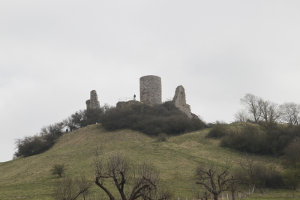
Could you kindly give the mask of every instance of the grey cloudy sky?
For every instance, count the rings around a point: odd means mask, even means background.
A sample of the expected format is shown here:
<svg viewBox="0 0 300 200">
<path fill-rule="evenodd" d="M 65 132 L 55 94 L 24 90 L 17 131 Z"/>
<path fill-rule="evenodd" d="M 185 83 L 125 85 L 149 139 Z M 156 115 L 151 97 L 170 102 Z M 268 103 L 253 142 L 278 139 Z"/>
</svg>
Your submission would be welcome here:
<svg viewBox="0 0 300 200">
<path fill-rule="evenodd" d="M 172 98 L 177 85 L 184 85 L 187 95 L 187 100 L 193 111 L 208 122 L 219 120 L 230 122 L 234 119 L 234 115 L 240 107 L 240 99 L 248 92 L 279 103 L 290 101 L 300 103 L 300 85 L 299 81 L 300 69 L 300 1 L 295 0 L 171 0 L 8 0 L 0 0 L 0 114 L 0 162 L 12 159 L 15 146 L 15 139 L 36 134 L 43 126 L 60 121 L 79 109 L 85 109 L 85 101 L 89 96 L 89 90 L 97 89 L 101 104 L 106 103 L 113 105 L 120 100 L 125 100 L 139 93 L 139 76 L 152 74 L 162 76 L 163 92 L 163 101 Z"/>
</svg>

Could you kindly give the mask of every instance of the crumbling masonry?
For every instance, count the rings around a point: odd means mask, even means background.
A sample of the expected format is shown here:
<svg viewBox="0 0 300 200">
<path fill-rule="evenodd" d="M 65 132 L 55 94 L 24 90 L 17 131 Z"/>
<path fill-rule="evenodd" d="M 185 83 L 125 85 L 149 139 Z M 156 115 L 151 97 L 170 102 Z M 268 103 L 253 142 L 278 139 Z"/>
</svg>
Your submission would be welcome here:
<svg viewBox="0 0 300 200">
<path fill-rule="evenodd" d="M 149 76 L 144 76 L 140 78 L 140 101 L 145 104 L 150 105 L 161 104 L 162 102 L 162 93 L 161 78 L 157 76 L 151 75 L 147 75 Z M 191 112 L 190 105 L 186 104 L 186 98 L 185 91 L 184 87 L 181 85 L 176 88 L 175 95 L 173 99 L 173 102 L 176 107 L 190 118 L 192 118 L 193 117 Z"/>
<path fill-rule="evenodd" d="M 99 103 L 97 94 L 95 90 L 92 90 L 90 93 L 90 99 L 86 101 L 87 110 L 93 110 L 100 109 L 100 103 Z"/>
<path fill-rule="evenodd" d="M 149 76 L 144 76 L 140 78 L 140 102 L 136 101 L 135 99 L 130 101 L 124 102 L 118 102 L 116 107 L 120 108 L 125 107 L 130 105 L 143 103 L 151 106 L 159 104 L 163 103 L 162 102 L 162 91 L 161 78 L 157 76 L 151 75 L 147 75 Z M 192 115 L 190 107 L 191 106 L 186 103 L 186 96 L 184 87 L 181 85 L 176 88 L 175 95 L 173 99 L 173 102 L 176 107 L 181 111 L 186 114 L 189 118 L 193 118 L 193 113 Z M 90 99 L 86 101 L 87 110 L 91 110 L 100 109 L 100 103 L 99 103 L 97 94 L 95 90 L 90 91 Z"/>
<path fill-rule="evenodd" d="M 175 93 L 175 97 L 174 95 L 173 101 L 174 105 L 181 111 L 186 114 L 189 118 L 191 118 L 193 117 L 191 113 L 190 105 L 186 104 L 186 100 L 185 91 L 184 87 L 181 85 L 177 87 Z"/>
</svg>

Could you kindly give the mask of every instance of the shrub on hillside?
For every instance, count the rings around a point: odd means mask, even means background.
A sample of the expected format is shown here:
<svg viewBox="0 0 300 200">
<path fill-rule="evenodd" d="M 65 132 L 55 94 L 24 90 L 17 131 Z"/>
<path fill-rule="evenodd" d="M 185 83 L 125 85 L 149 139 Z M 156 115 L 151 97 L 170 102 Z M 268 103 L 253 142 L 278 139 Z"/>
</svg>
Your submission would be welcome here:
<svg viewBox="0 0 300 200">
<path fill-rule="evenodd" d="M 79 128 L 85 127 L 87 125 L 86 112 L 87 111 L 83 111 L 81 110 L 79 111 L 78 111 L 73 114 L 65 120 L 63 122 L 65 126 L 69 128 L 70 131 L 73 131 Z"/>
<path fill-rule="evenodd" d="M 221 146 L 226 147 L 232 148 L 240 151 L 253 153 L 257 153 L 261 152 L 261 141 L 264 140 L 265 134 L 258 126 L 246 125 L 248 126 L 243 127 L 240 131 L 236 130 L 235 131 L 231 133 L 226 135 L 226 137 L 222 138 L 221 142 Z"/>
<path fill-rule="evenodd" d="M 295 167 L 300 166 L 300 138 L 297 138 L 286 147 L 284 151 L 284 157 L 286 161 L 286 164 L 290 165 L 291 167 Z"/>
<path fill-rule="evenodd" d="M 232 148 L 244 152 L 260 154 L 282 155 L 284 150 L 287 146 L 299 133 L 298 128 L 284 127 L 278 127 L 270 129 L 264 129 L 258 126 L 248 124 L 241 129 L 234 132 L 222 138 L 221 142 L 221 146 Z"/>
<path fill-rule="evenodd" d="M 65 165 L 63 164 L 56 164 L 52 166 L 51 171 L 52 175 L 58 176 L 60 178 L 64 175 L 65 171 Z"/>
<path fill-rule="evenodd" d="M 46 142 L 42 137 L 38 136 L 34 136 L 30 137 L 26 137 L 23 139 L 18 139 L 17 142 L 17 152 L 15 152 L 15 156 L 18 157 L 23 156 L 25 157 L 37 154 L 45 151 L 53 145 L 51 144 Z"/>
<path fill-rule="evenodd" d="M 79 110 L 81 111 L 76 112 L 69 117 L 65 120 L 63 121 L 64 125 L 70 129 L 70 131 L 73 131 L 79 128 L 85 127 L 85 126 L 97 123 L 101 122 L 100 121 L 101 116 L 103 113 L 103 109 L 94 109 L 90 110 L 83 110 L 85 111 Z"/>
<path fill-rule="evenodd" d="M 62 123 L 55 123 L 57 124 L 47 126 L 47 127 L 42 128 L 40 135 L 41 139 L 45 141 L 45 143 L 49 144 L 50 148 L 55 142 L 63 133 L 62 128 L 63 130 L 64 124 Z"/>
<path fill-rule="evenodd" d="M 230 134 L 230 130 L 228 126 L 229 125 L 223 124 L 219 124 L 219 123 L 217 124 L 212 126 L 212 129 L 210 131 L 206 136 L 208 138 L 220 138 L 225 136 L 226 135 Z"/>
<path fill-rule="evenodd" d="M 113 108 L 105 112 L 101 118 L 101 122 L 104 128 L 108 130 L 126 129 L 130 129 L 140 131 L 150 135 L 157 135 L 160 133 L 165 133 L 169 135 L 179 134 L 185 132 L 197 130 L 205 127 L 205 124 L 201 120 L 196 118 L 190 119 L 183 113 L 174 106 L 172 102 L 167 102 L 160 105 L 150 106 L 143 104 L 135 104 L 118 108 Z"/>
<path fill-rule="evenodd" d="M 40 135 L 33 136 L 22 139 L 17 140 L 17 151 L 15 152 L 15 156 L 18 157 L 23 156 L 25 157 L 30 156 L 41 153 L 47 150 L 52 147 L 55 143 L 55 142 L 62 134 L 63 123 L 57 123 L 57 124 L 51 125 L 42 129 Z"/>
<path fill-rule="evenodd" d="M 63 134 L 63 129 L 67 127 L 71 131 L 84 127 L 91 124 L 94 124 L 100 121 L 100 118 L 103 112 L 102 108 L 97 110 L 91 110 L 79 111 L 73 114 L 62 122 L 42 128 L 40 134 L 35 136 L 27 137 L 17 140 L 17 150 L 15 153 L 16 157 L 24 156 L 24 157 L 33 155 L 41 153 L 47 150 L 53 146 L 58 138 Z"/>
<path fill-rule="evenodd" d="M 100 121 L 101 115 L 103 114 L 103 110 L 101 109 L 93 109 L 91 110 L 87 110 L 85 111 L 86 119 L 86 125 L 90 125 L 92 124 L 99 123 Z"/>
<path fill-rule="evenodd" d="M 166 134 L 162 133 L 160 134 L 159 134 L 157 138 L 157 142 L 164 142 L 168 141 L 168 136 Z"/>
<path fill-rule="evenodd" d="M 285 185 L 288 189 L 296 190 L 299 187 L 300 183 L 300 169 L 298 168 L 290 168 L 286 170 L 285 171 L 283 177 Z"/>
<path fill-rule="evenodd" d="M 242 168 L 235 172 L 235 177 L 241 181 L 239 182 L 246 184 L 255 186 L 257 188 L 281 188 L 285 187 L 285 184 L 283 175 L 277 170 L 273 167 L 267 166 L 257 163 L 252 163 L 254 164 L 248 167 L 250 168 Z"/>
</svg>

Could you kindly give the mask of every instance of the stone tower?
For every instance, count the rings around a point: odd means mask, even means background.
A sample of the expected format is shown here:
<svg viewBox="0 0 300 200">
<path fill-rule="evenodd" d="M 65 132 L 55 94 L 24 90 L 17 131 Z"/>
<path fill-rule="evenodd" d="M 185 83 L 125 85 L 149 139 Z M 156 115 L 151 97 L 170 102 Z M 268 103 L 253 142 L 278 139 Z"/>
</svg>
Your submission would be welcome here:
<svg viewBox="0 0 300 200">
<path fill-rule="evenodd" d="M 192 118 L 191 109 L 190 110 L 190 105 L 186 104 L 186 99 L 185 90 L 183 86 L 181 85 L 177 87 L 175 93 L 175 97 L 174 95 L 173 101 L 176 107 L 183 112 L 190 118 Z"/>
<path fill-rule="evenodd" d="M 99 103 L 97 94 L 95 90 L 92 90 L 90 93 L 90 99 L 86 101 L 87 110 L 101 109 L 100 108 L 100 103 Z"/>
<path fill-rule="evenodd" d="M 161 104 L 162 102 L 162 95 L 161 78 L 157 76 L 151 75 L 147 75 L 149 76 L 144 76 L 140 78 L 140 101 L 145 104 L 150 105 Z"/>
</svg>

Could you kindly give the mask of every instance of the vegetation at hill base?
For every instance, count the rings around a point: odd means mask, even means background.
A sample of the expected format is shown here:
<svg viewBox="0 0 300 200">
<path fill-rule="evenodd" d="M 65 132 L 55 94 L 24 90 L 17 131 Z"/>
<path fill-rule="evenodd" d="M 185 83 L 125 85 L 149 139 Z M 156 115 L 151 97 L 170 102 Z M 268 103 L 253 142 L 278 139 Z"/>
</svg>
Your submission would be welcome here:
<svg viewBox="0 0 300 200">
<path fill-rule="evenodd" d="M 300 183 L 300 127 L 299 123 L 300 106 L 294 103 L 276 104 L 247 93 L 241 100 L 245 109 L 236 114 L 236 122 L 231 124 L 219 123 L 207 125 L 196 116 L 190 119 L 171 102 L 150 106 L 134 101 L 114 107 L 104 107 L 100 109 L 92 110 L 78 111 L 63 121 L 43 128 L 39 134 L 31 137 L 26 137 L 17 141 L 16 160 L 0 165 L 9 174 L 3 176 L 8 183 L 0 180 L 0 184 L 8 190 L 3 190 L 7 196 L 13 195 L 8 191 L 13 191 L 17 186 L 9 182 L 12 176 L 18 176 L 10 169 L 5 167 L 30 160 L 34 163 L 37 159 L 41 168 L 36 168 L 42 175 L 28 180 L 29 185 L 39 180 L 42 187 L 48 188 L 47 192 L 38 191 L 38 198 L 45 194 L 45 199 L 74 200 L 80 197 L 84 199 L 98 199 L 104 195 L 111 200 L 118 199 L 118 194 L 122 200 L 146 199 L 151 200 L 166 200 L 176 197 L 206 199 L 219 199 L 221 195 L 229 195 L 233 200 L 237 198 L 249 199 L 260 196 L 256 192 L 262 192 L 261 199 L 267 198 L 266 190 L 271 192 L 274 198 L 274 190 L 286 195 L 280 199 L 291 198 L 295 199 L 299 198 L 298 188 Z M 42 164 L 48 163 L 44 158 L 57 153 L 57 157 L 51 157 L 52 161 L 61 164 L 53 166 L 51 170 Z M 96 162 L 94 153 L 100 145 L 103 150 L 103 157 Z M 49 170 L 61 180 L 51 180 L 45 170 Z M 79 138 L 78 144 L 63 146 Z M 128 157 L 119 156 L 118 152 L 130 153 Z M 180 172 L 175 170 L 181 165 L 186 166 Z M 159 176 L 156 170 L 152 170 L 152 166 L 163 173 Z M 16 180 L 18 185 L 26 183 L 19 182 L 19 176 Z M 71 154 L 76 158 L 69 162 Z M 44 182 L 50 182 L 53 184 L 45 186 Z M 94 198 L 87 194 L 96 194 Z M 99 125 L 88 126 L 95 123 Z M 98 186 L 98 191 L 93 182 Z M 92 142 L 88 137 L 93 138 Z M 64 158 L 58 161 L 59 157 Z M 187 167 L 190 171 L 186 172 Z M 62 178 L 65 173 L 66 177 Z"/>
<path fill-rule="evenodd" d="M 279 106 L 276 104 L 250 94 L 246 94 L 241 100 L 245 107 L 244 112 L 236 114 L 237 118 L 236 126 L 217 123 L 212 128 L 207 137 L 210 138 L 220 138 L 221 140 L 220 146 L 231 148 L 243 152 L 258 154 L 266 154 L 276 156 L 281 156 L 285 154 L 291 154 L 291 149 L 300 154 L 299 148 L 295 147 L 299 145 L 300 135 L 300 129 L 299 122 L 300 106 L 293 103 L 286 103 Z M 293 156 L 286 155 L 286 157 L 292 158 Z"/>
<path fill-rule="evenodd" d="M 231 148 L 240 151 L 249 153 L 262 154 L 267 154 L 276 156 L 280 156 L 284 154 L 284 151 L 290 143 L 296 140 L 300 137 L 300 127 L 297 126 L 293 127 L 275 127 L 267 129 L 261 126 L 255 124 L 249 123 L 242 124 L 238 124 L 234 129 L 232 125 L 217 125 L 213 127 L 207 137 L 214 138 L 221 138 L 221 146 Z"/>
<path fill-rule="evenodd" d="M 59 179 L 51 175 L 51 169 L 55 163 L 63 163 L 66 168 L 65 177 L 72 177 L 73 182 L 72 187 L 77 188 L 75 180 L 79 180 L 83 175 L 91 185 L 87 199 L 101 199 L 105 194 L 94 184 L 95 178 L 95 152 L 100 145 L 103 153 L 103 160 L 107 160 L 112 155 L 116 153 L 120 153 L 129 159 L 135 166 L 145 162 L 150 163 L 159 171 L 159 187 L 164 188 L 171 193 L 174 199 L 190 199 L 203 196 L 205 189 L 196 183 L 195 177 L 197 168 L 204 163 L 209 166 L 213 166 L 223 169 L 229 166 L 231 174 L 241 168 L 239 163 L 244 163 L 247 170 L 251 168 L 252 164 L 246 165 L 245 163 L 251 163 L 255 166 L 265 166 L 267 172 L 272 168 L 276 171 L 282 173 L 286 170 L 280 163 L 284 160 L 276 157 L 257 155 L 247 155 L 225 148 L 219 146 L 219 140 L 205 138 L 210 129 L 206 129 L 177 136 L 169 136 L 167 141 L 162 142 L 158 142 L 156 137 L 149 136 L 141 133 L 128 130 L 107 131 L 99 124 L 85 127 L 72 132 L 66 133 L 61 136 L 51 149 L 41 154 L 23 158 L 19 158 L 15 160 L 0 164 L 0 199 L 44 200 L 54 200 L 53 196 L 57 185 L 57 181 L 63 181 L 65 178 Z M 294 190 L 289 190 L 285 189 L 275 190 L 271 188 L 262 187 L 263 183 L 259 183 L 260 178 L 256 178 L 251 182 L 251 186 L 256 184 L 256 192 L 247 197 L 249 187 L 247 185 L 237 190 L 239 195 L 244 195 L 246 199 L 300 199 L 300 193 Z M 114 189 L 113 182 L 108 181 L 106 185 L 114 195 L 118 195 L 118 191 Z M 224 196 L 231 195 L 231 191 L 224 191 L 219 197 Z M 243 170 L 245 180 L 250 179 L 246 172 Z M 255 173 L 261 171 L 260 167 L 255 167 Z"/>
</svg>

